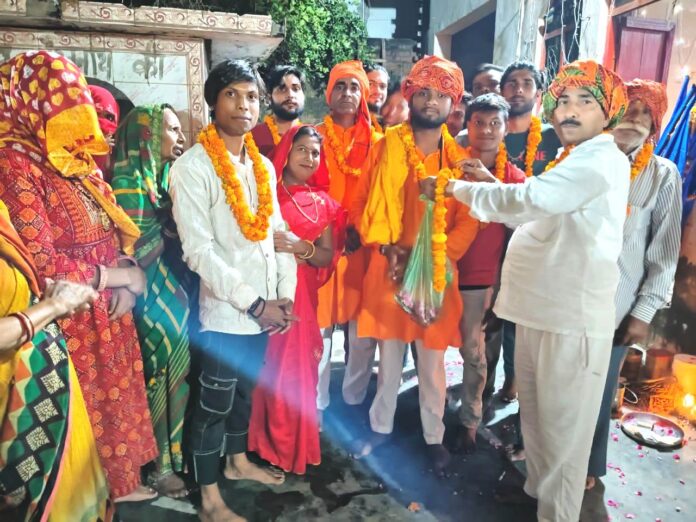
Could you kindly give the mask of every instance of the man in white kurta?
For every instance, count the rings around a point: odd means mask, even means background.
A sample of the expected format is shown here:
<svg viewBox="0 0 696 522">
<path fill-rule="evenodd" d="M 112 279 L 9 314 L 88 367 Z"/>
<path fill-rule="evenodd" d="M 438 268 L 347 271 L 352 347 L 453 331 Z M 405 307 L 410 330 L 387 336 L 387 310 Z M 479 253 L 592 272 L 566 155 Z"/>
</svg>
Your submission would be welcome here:
<svg viewBox="0 0 696 522">
<path fill-rule="evenodd" d="M 506 185 L 482 175 L 482 165 L 467 159 L 462 168 L 470 178 L 495 182 L 450 181 L 446 192 L 470 207 L 472 216 L 482 221 L 519 225 L 510 241 L 502 272 L 501 288 L 494 313 L 517 324 L 515 363 L 528 472 L 524 492 L 538 500 L 538 517 L 540 521 L 578 522 L 583 495 L 586 467 L 610 355 L 614 328 L 614 298 L 619 276 L 617 262 L 622 244 L 622 228 L 626 216 L 630 166 L 624 154 L 617 148 L 611 135 L 601 132 L 614 126 L 625 109 L 626 93 L 620 78 L 593 62 L 575 62 L 561 69 L 543 103 L 548 118 L 552 121 L 566 150 L 545 174 L 528 179 L 524 185 Z"/>
</svg>

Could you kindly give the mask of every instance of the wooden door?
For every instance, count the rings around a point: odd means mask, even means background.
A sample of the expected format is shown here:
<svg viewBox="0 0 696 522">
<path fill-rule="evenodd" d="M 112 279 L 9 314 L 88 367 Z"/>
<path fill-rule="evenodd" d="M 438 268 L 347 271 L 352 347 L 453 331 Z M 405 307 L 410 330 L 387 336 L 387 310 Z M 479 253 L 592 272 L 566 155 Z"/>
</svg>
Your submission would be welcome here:
<svg viewBox="0 0 696 522">
<path fill-rule="evenodd" d="M 620 18 L 617 30 L 617 53 L 615 70 L 626 81 L 638 78 L 656 81 L 663 83 L 667 81 L 674 29 L 674 24 L 668 21 L 633 17 Z"/>
</svg>

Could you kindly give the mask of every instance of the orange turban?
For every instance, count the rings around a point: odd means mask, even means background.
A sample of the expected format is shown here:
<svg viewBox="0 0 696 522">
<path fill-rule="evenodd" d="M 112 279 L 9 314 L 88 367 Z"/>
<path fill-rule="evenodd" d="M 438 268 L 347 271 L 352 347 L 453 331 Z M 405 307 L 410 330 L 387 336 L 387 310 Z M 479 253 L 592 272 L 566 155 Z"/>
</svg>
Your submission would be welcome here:
<svg viewBox="0 0 696 522">
<path fill-rule="evenodd" d="M 411 71 L 402 84 L 402 93 L 404 97 L 409 102 L 414 93 L 420 89 L 429 88 L 436 90 L 452 98 L 453 103 L 458 103 L 464 92 L 464 77 L 462 71 L 456 63 L 436 56 L 426 56 L 414 64 Z"/>
<path fill-rule="evenodd" d="M 620 121 L 626 109 L 628 103 L 625 85 L 619 76 L 613 71 L 591 60 L 578 60 L 562 67 L 549 87 L 543 98 L 543 108 L 546 119 L 550 121 L 553 112 L 556 108 L 558 99 L 567 88 L 583 88 L 593 95 L 602 108 L 609 121 L 607 128 L 611 129 Z"/>
<path fill-rule="evenodd" d="M 652 119 L 653 131 L 650 136 L 655 137 L 659 132 L 662 120 L 667 110 L 667 98 L 666 89 L 664 85 L 658 82 L 640 79 L 636 79 L 626 83 L 629 103 L 633 101 L 642 101 L 649 108 Z"/>
<path fill-rule="evenodd" d="M 368 154 L 371 141 L 371 123 L 369 109 L 367 104 L 367 100 L 369 92 L 369 82 L 361 61 L 355 60 L 345 61 L 335 65 L 330 71 L 328 83 L 326 91 L 326 100 L 329 105 L 332 92 L 337 81 L 343 78 L 349 77 L 357 79 L 360 85 L 361 98 L 355 125 L 353 145 L 345 162 L 352 168 L 360 168 L 363 164 Z"/>
</svg>

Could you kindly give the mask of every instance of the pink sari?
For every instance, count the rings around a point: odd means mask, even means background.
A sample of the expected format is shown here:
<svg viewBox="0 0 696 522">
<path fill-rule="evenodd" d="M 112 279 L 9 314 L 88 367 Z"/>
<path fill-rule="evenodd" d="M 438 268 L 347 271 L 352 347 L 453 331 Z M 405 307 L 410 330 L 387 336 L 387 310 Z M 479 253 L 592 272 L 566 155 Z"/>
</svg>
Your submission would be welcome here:
<svg viewBox="0 0 696 522">
<path fill-rule="evenodd" d="M 298 263 L 294 312 L 300 319 L 287 333 L 271 336 L 269 343 L 264 366 L 253 396 L 249 433 L 249 450 L 257 452 L 259 456 L 286 471 L 301 474 L 305 473 L 307 464 L 318 465 L 321 459 L 316 407 L 316 392 L 318 377 L 318 366 L 323 350 L 323 344 L 317 317 L 318 289 L 329 278 L 342 247 L 334 231 L 334 246 L 337 253 L 331 267 L 319 269 L 305 263 Z M 282 215 L 290 230 L 300 238 L 314 243 L 329 225 L 335 230 L 343 224 L 345 218 L 340 206 L 321 189 L 324 173 L 319 170 L 310 181 L 314 186 L 278 186 L 278 199 Z M 298 126 L 287 132 L 277 147 L 274 159 L 279 179 L 296 132 L 302 127 Z"/>
</svg>

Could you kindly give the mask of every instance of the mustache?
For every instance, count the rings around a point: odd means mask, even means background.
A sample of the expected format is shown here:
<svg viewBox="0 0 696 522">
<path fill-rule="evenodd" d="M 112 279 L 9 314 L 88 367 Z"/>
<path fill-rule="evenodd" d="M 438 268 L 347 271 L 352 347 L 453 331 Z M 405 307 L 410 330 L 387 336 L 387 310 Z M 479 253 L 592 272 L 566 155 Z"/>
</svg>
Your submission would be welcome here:
<svg viewBox="0 0 696 522">
<path fill-rule="evenodd" d="M 560 126 L 570 125 L 578 127 L 581 126 L 581 123 L 576 120 L 572 119 L 567 119 L 560 122 Z"/>
<path fill-rule="evenodd" d="M 620 122 L 616 127 L 617 130 L 632 130 L 639 133 L 646 133 L 646 129 L 642 126 L 639 125 L 632 122 Z"/>
</svg>

